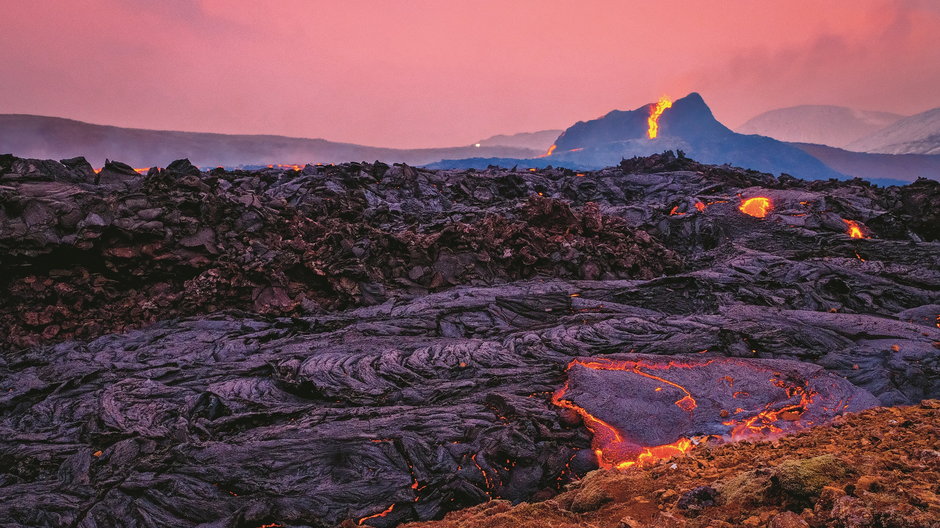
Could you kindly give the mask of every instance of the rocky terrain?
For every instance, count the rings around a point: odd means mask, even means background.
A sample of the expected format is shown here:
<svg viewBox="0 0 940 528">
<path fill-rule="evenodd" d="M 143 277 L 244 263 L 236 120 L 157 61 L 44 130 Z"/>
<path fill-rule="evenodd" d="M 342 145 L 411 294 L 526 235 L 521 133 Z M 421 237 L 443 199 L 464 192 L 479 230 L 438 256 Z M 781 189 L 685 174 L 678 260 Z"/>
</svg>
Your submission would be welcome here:
<svg viewBox="0 0 940 528">
<path fill-rule="evenodd" d="M 697 162 L 668 152 L 585 173 L 565 169 L 457 171 L 359 163 L 250 171 L 200 170 L 183 160 L 144 175 L 113 161 L 98 174 L 82 159 L 55 161 L 0 156 L 0 497 L 3 526 L 82 526 L 320 527 L 346 522 L 381 527 L 432 519 L 494 498 L 514 502 L 555 498 L 559 515 L 575 522 L 618 522 L 630 509 L 584 518 L 565 504 L 570 484 L 652 478 L 659 493 L 635 521 L 642 524 L 680 499 L 697 507 L 732 496 L 714 483 L 738 470 L 748 447 L 728 440 L 765 438 L 836 420 L 841 413 L 940 397 L 940 182 L 922 179 L 903 187 L 875 187 L 861 180 L 812 182 Z M 895 445 L 911 459 L 886 468 L 914 481 L 920 446 L 907 433 L 936 438 L 936 409 L 867 411 L 845 422 L 889 412 L 908 413 L 895 433 L 879 433 L 878 457 Z M 815 502 L 773 501 L 721 517 L 730 525 L 789 509 L 822 527 L 835 506 L 874 508 L 845 474 L 842 496 L 830 490 L 818 516 Z M 702 479 L 702 491 L 654 470 L 671 467 L 718 472 Z M 770 469 L 760 477 L 779 480 L 771 455 L 747 454 Z M 919 492 L 911 507 L 929 516 L 932 496 Z M 683 452 L 685 458 L 638 472 L 649 462 Z M 878 476 L 868 462 L 848 460 L 860 475 Z M 597 466 L 637 468 L 581 478 Z M 817 432 L 780 439 L 785 447 L 825 433 Z M 806 448 L 793 459 L 823 456 L 827 450 Z M 828 473 L 837 463 L 825 458 L 809 463 Z M 508 503 L 489 502 L 493 514 L 508 515 Z"/>
</svg>

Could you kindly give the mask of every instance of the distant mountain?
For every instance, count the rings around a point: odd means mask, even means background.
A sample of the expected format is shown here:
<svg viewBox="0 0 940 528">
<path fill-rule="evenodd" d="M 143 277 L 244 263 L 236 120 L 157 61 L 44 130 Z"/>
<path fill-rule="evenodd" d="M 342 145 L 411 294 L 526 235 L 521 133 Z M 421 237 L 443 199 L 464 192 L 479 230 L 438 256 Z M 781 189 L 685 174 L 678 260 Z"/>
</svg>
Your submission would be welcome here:
<svg viewBox="0 0 940 528">
<path fill-rule="evenodd" d="M 836 171 L 854 177 L 866 179 L 881 185 L 904 184 L 921 177 L 940 181 L 940 155 L 906 154 L 885 154 L 854 152 L 818 144 L 790 143 L 815 157 Z"/>
<path fill-rule="evenodd" d="M 821 144 L 836 147 L 843 147 L 856 140 L 873 133 L 902 119 L 902 115 L 884 112 L 861 111 L 846 107 L 826 105 L 803 105 L 772 110 L 761 114 L 751 119 L 735 130 L 744 134 L 757 134 L 774 138 L 782 141 Z"/>
<path fill-rule="evenodd" d="M 882 129 L 849 144 L 846 148 L 850 150 L 862 152 L 894 154 L 940 154 L 940 107 L 900 120 Z"/>
<path fill-rule="evenodd" d="M 102 166 L 106 158 L 121 161 L 136 167 L 163 166 L 175 159 L 186 158 L 201 166 L 233 166 L 284 163 L 336 163 L 348 161 L 366 161 L 403 162 L 415 165 L 425 164 L 446 158 L 478 156 L 529 157 L 543 154 L 545 150 L 512 146 L 490 145 L 418 149 L 391 149 L 328 141 L 323 139 L 310 139 L 268 135 L 235 135 L 135 129 L 91 124 L 62 118 L 14 114 L 0 115 L 0 154 L 11 153 L 24 157 L 47 159 L 61 159 L 84 155 L 96 167 Z"/>
<path fill-rule="evenodd" d="M 477 142 L 483 147 L 494 146 L 533 149 L 545 153 L 563 131 L 561 130 L 543 130 L 541 131 L 514 134 L 512 135 L 497 135 Z"/>
</svg>

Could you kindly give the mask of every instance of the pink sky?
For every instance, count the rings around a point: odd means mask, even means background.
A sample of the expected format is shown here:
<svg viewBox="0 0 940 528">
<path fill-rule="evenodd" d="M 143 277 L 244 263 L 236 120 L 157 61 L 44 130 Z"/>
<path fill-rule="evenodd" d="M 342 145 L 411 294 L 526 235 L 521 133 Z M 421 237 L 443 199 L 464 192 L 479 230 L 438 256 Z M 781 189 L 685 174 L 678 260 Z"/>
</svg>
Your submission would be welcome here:
<svg viewBox="0 0 940 528">
<path fill-rule="evenodd" d="M 33 113 L 129 127 L 234 133 L 271 133 L 395 147 L 464 145 L 494 134 L 560 128 L 618 109 L 632 109 L 666 95 L 677 97 L 698 90 L 723 122 L 732 127 L 765 110 L 799 104 L 832 104 L 910 114 L 940 106 L 940 3 L 931 0 L 887 2 L 882 0 L 808 1 L 668 1 L 310 0 L 33 0 L 5 2 L 0 40 L 0 113 Z"/>
</svg>

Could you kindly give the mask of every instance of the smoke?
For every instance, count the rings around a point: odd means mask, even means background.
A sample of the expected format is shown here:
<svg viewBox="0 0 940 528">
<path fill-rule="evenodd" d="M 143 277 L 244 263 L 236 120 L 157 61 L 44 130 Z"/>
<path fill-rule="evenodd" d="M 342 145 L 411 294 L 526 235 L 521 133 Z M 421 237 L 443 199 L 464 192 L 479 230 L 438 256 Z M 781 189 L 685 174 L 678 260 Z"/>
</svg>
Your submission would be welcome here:
<svg viewBox="0 0 940 528">
<path fill-rule="evenodd" d="M 831 104 L 906 114 L 918 113 L 940 104 L 935 87 L 940 85 L 940 47 L 932 44 L 940 25 L 940 9 L 925 2 L 911 1 L 897 4 L 889 3 L 869 12 L 862 23 L 850 31 L 825 30 L 801 44 L 775 49 L 749 47 L 741 50 L 717 67 L 699 69 L 673 79 L 677 85 L 700 87 L 719 117 L 724 117 L 734 126 L 757 113 L 773 108 L 803 104 Z"/>
</svg>

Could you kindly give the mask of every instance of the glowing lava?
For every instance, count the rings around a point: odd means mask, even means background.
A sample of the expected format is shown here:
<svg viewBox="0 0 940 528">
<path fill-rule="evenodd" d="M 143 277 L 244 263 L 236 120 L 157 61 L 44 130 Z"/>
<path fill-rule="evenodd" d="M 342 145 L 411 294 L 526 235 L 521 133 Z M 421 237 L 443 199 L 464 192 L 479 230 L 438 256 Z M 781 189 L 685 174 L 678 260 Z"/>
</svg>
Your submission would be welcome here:
<svg viewBox="0 0 940 528">
<path fill-rule="evenodd" d="M 856 221 L 843 219 L 843 223 L 844 221 L 848 227 L 847 234 L 852 238 L 868 238 L 861 229 L 861 225 Z"/>
<path fill-rule="evenodd" d="M 639 463 L 649 462 L 685 453 L 693 447 L 693 439 L 681 438 L 673 443 L 656 446 L 644 447 L 638 452 L 635 444 L 626 440 L 622 434 L 615 427 L 592 415 L 587 411 L 564 398 L 570 385 L 566 382 L 564 386 L 553 394 L 552 401 L 555 405 L 573 410 L 581 416 L 586 426 L 593 434 L 592 447 L 600 467 L 607 469 L 625 469 Z M 568 364 L 568 370 L 577 365 L 594 370 L 612 370 L 629 371 L 635 374 L 661 382 L 680 390 L 685 395 L 674 402 L 677 407 L 689 413 L 693 412 L 698 404 L 687 389 L 678 384 L 647 372 L 642 369 L 669 368 L 675 364 L 671 362 L 665 365 L 654 365 L 631 361 L 612 361 L 608 360 L 586 361 L 577 359 Z M 705 438 L 696 438 L 696 443 L 700 440 Z"/>
<path fill-rule="evenodd" d="M 740 211 L 751 216 L 759 218 L 764 218 L 768 212 L 772 210 L 772 203 L 770 199 L 766 197 L 754 197 L 743 201 L 739 207 Z"/>
<path fill-rule="evenodd" d="M 381 512 L 359 519 L 357 524 L 361 526 L 369 520 L 375 518 L 384 517 L 393 511 L 395 504 L 393 504 Z"/>
<path fill-rule="evenodd" d="M 651 105 L 650 110 L 650 114 L 648 118 L 648 136 L 651 140 L 657 137 L 659 128 L 658 121 L 663 112 L 672 106 L 672 102 L 668 97 L 664 96 L 654 105 Z"/>
<path fill-rule="evenodd" d="M 576 412 L 592 435 L 592 448 L 600 467 L 622 469 L 682 454 L 704 442 L 724 442 L 789 433 L 814 424 L 823 423 L 842 412 L 864 409 L 878 404 L 877 399 L 836 375 L 808 368 L 797 362 L 782 360 L 715 358 L 688 355 L 669 359 L 642 353 L 600 358 L 578 358 L 568 364 L 568 381 L 550 398 L 553 404 Z"/>
<path fill-rule="evenodd" d="M 539 157 L 548 157 L 552 155 L 557 148 L 558 147 L 554 144 L 550 146 L 545 154 Z"/>
</svg>

